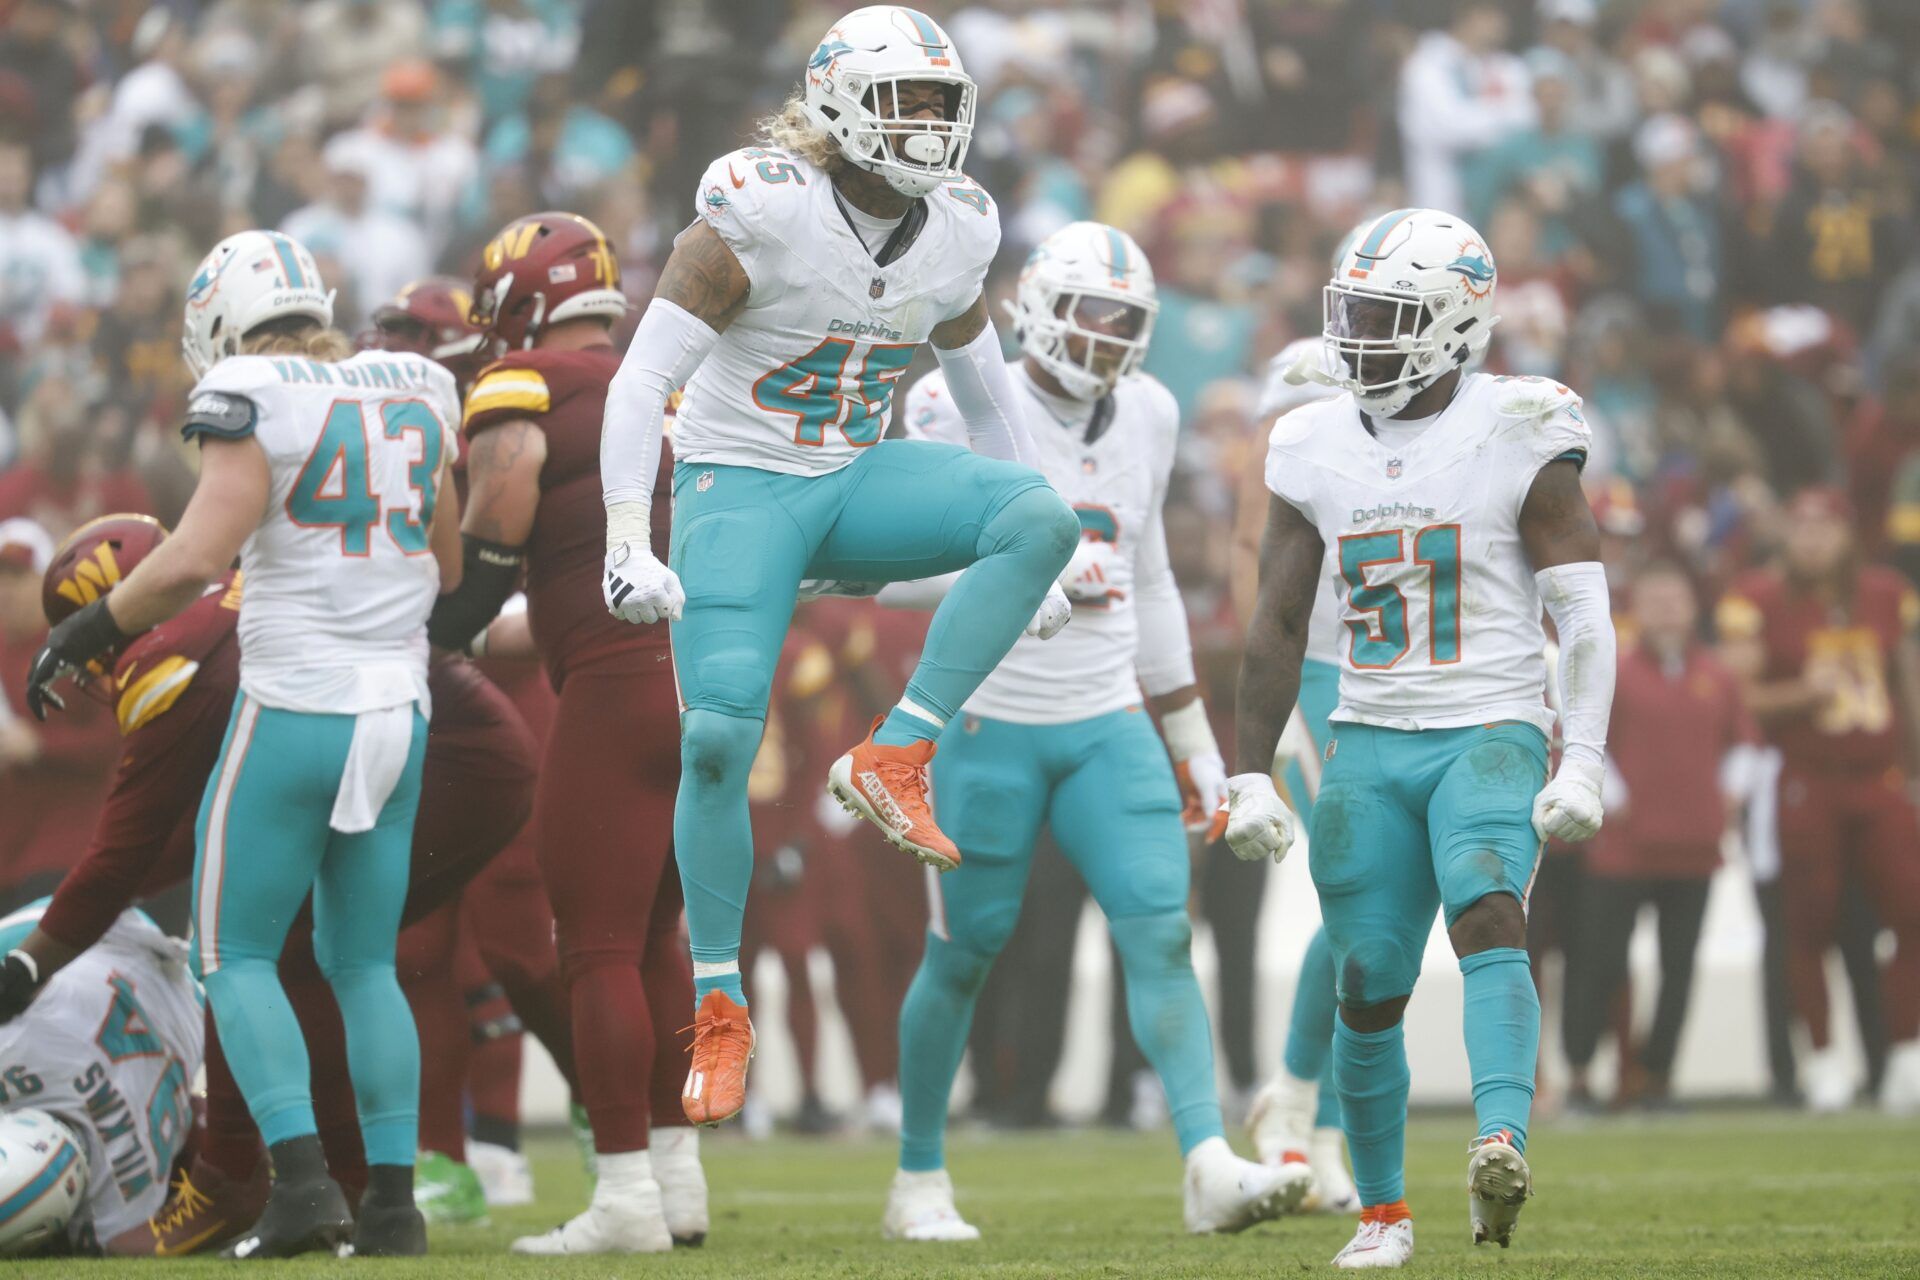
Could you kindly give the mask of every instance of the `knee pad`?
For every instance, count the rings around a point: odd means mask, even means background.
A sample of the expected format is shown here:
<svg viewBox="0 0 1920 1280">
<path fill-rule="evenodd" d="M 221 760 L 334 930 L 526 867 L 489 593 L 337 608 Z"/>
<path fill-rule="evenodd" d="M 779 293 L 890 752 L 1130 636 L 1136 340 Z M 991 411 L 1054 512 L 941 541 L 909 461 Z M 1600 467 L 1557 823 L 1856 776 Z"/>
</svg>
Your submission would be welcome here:
<svg viewBox="0 0 1920 1280">
<path fill-rule="evenodd" d="M 1120 954 L 1123 967 L 1130 975 L 1163 973 L 1191 967 L 1191 922 L 1183 910 L 1117 919 L 1109 922 L 1109 931 Z"/>
<path fill-rule="evenodd" d="M 926 967 L 942 984 L 969 996 L 976 995 L 984 984 L 1000 949 L 998 944 L 990 950 L 979 950 L 929 935 L 925 957 Z M 998 941 L 1003 944 L 1006 938 L 1003 934 Z"/>
<path fill-rule="evenodd" d="M 1362 1008 L 1410 994 L 1419 973 L 1421 959 L 1417 950 L 1411 954 L 1401 941 L 1390 937 L 1368 936 L 1355 943 L 1337 961 L 1337 990 L 1340 1003 L 1348 1007 Z M 1419 941 L 1424 944 L 1424 930 Z"/>
<path fill-rule="evenodd" d="M 1037 556 L 1055 562 L 1053 572 L 1065 567 L 1081 538 L 1081 526 L 1077 515 L 1050 485 L 1032 485 L 1009 498 L 986 524 L 984 532 L 988 552 L 996 552 L 1032 548 Z"/>
<path fill-rule="evenodd" d="M 744 786 L 764 730 L 764 722 L 695 708 L 687 712 L 682 719 L 682 771 L 687 780 L 701 787 Z"/>
</svg>

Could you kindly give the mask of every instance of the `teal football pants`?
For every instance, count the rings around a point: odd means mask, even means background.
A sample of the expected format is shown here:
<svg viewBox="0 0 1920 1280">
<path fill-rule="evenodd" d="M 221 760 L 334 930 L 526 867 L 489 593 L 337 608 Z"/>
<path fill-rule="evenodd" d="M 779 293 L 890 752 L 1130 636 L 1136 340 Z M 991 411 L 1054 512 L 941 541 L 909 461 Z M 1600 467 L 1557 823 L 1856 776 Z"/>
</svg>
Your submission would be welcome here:
<svg viewBox="0 0 1920 1280">
<path fill-rule="evenodd" d="M 1123 966 L 1129 1019 L 1138 1045 L 1163 1082 L 1182 1154 L 1223 1130 L 1215 1086 L 1210 1023 L 1190 959 L 1189 863 L 1178 790 L 1165 749 L 1145 712 L 1132 708 L 1080 722 L 1042 727 L 963 717 L 943 734 L 933 768 L 938 821 L 963 852 L 960 867 L 934 879 L 935 898 L 927 946 L 901 1014 L 901 1086 L 904 1108 L 900 1167 L 915 1171 L 941 1168 L 948 1102 L 981 985 L 1017 921 L 1039 830 L 1044 822 L 1104 913 Z"/>
<path fill-rule="evenodd" d="M 1548 752 L 1544 733 L 1529 723 L 1507 722 L 1411 732 L 1347 723 L 1334 724 L 1311 830 L 1310 867 L 1321 903 L 1341 1004 L 1360 1009 L 1411 994 L 1437 910 L 1449 926 L 1482 897 L 1504 892 L 1524 904 L 1540 849 L 1530 821 L 1532 801 L 1546 779 Z M 1539 1037 L 1539 1007 L 1523 949 L 1499 948 L 1463 957 L 1463 1023 L 1480 1134 L 1506 1129 L 1524 1150 Z M 1409 1083 L 1403 1024 L 1361 1033 L 1339 1019 L 1334 1033 L 1334 1073 L 1358 1191 L 1364 1205 L 1389 1204 L 1404 1197 L 1405 1118 Z"/>
<path fill-rule="evenodd" d="M 346 1034 L 349 1066 L 368 1164 L 412 1165 L 416 1149 L 420 1061 L 415 1025 L 395 974 L 395 945 L 408 884 L 413 826 L 419 802 L 427 720 L 415 712 L 410 751 L 400 780 L 370 830 L 347 835 L 328 826 L 355 729 L 354 716 L 310 714 L 266 708 L 244 695 L 236 703 L 218 765 L 209 779 L 196 825 L 193 966 L 204 984 L 227 1060 L 267 1144 L 316 1133 L 306 1045 L 277 973 L 288 929 L 311 892 L 316 960 L 336 996 Z"/>
<path fill-rule="evenodd" d="M 802 578 L 892 583 L 964 571 L 936 613 L 906 696 L 947 721 L 1018 639 L 1080 539 L 1079 519 L 1036 470 L 943 444 L 884 440 L 840 470 L 817 476 L 786 475 L 745 467 L 681 464 L 675 468 L 672 565 L 688 595 L 682 619 L 672 625 L 673 652 L 682 705 L 682 777 L 675 810 L 675 848 L 686 901 L 697 998 L 716 988 L 744 1004 L 735 964 L 754 857 L 745 783 L 761 737 L 771 685 Z"/>
</svg>

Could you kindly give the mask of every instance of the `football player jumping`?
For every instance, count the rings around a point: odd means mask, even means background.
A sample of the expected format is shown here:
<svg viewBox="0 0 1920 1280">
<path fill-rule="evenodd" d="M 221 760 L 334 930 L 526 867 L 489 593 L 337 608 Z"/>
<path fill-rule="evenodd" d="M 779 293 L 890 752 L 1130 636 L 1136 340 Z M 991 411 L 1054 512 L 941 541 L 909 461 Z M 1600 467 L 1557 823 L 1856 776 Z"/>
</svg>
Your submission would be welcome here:
<svg viewBox="0 0 1920 1280">
<path fill-rule="evenodd" d="M 1532 1183 L 1524 1155 L 1538 1045 L 1540 1011 L 1525 952 L 1525 899 L 1543 838 L 1586 839 L 1597 830 L 1615 647 L 1597 529 L 1578 480 L 1590 437 L 1575 394 L 1548 380 L 1471 374 L 1494 322 L 1495 263 L 1484 242 L 1463 220 L 1435 210 L 1401 209 L 1369 221 L 1325 287 L 1325 337 L 1339 372 L 1305 361 L 1294 376 L 1337 383 L 1344 394 L 1294 409 L 1274 426 L 1265 471 L 1272 498 L 1262 549 L 1260 588 L 1242 670 L 1228 840 L 1242 858 L 1283 857 L 1296 838 L 1296 819 L 1275 791 L 1268 768 L 1298 691 L 1319 578 L 1332 567 L 1347 636 L 1309 847 L 1338 982 L 1333 1071 L 1363 1210 L 1359 1232 L 1334 1261 L 1345 1269 L 1404 1265 L 1414 1244 L 1403 1179 L 1408 1072 L 1402 1017 L 1438 907 L 1464 974 L 1464 1027 L 1478 1123 L 1468 1170 L 1473 1239 L 1508 1244 Z M 1543 604 L 1559 635 L 1563 760 L 1549 782 Z"/>
<path fill-rule="evenodd" d="M 959 868 L 932 880 L 932 928 L 901 1017 L 903 1123 L 900 1160 L 882 1226 L 890 1239 L 971 1240 L 980 1233 L 958 1215 L 942 1152 L 948 1103 L 980 989 L 1017 919 L 1039 830 L 1047 825 L 1105 913 L 1121 959 L 1133 1034 L 1164 1085 L 1185 1167 L 1185 1222 L 1193 1232 L 1233 1231 L 1297 1206 L 1312 1184 L 1304 1161 L 1275 1169 L 1237 1158 L 1224 1140 L 1208 1016 L 1190 961 L 1188 841 L 1182 825 L 1182 789 L 1193 824 L 1203 830 L 1226 798 L 1226 772 L 1196 685 L 1185 610 L 1169 562 L 1162 517 L 1180 424 L 1175 398 L 1155 379 L 1139 372 L 1158 307 L 1151 266 L 1131 238 L 1109 226 L 1082 221 L 1058 230 L 1033 251 L 1020 277 L 1015 326 L 1026 360 L 1012 375 L 1042 471 L 1073 506 L 1085 536 L 1061 579 L 1078 612 L 1074 626 L 1050 643 L 1022 639 L 966 703 L 943 735 L 934 769 L 938 818 L 965 855 Z M 967 432 L 945 376 L 935 371 L 910 391 L 904 413 L 913 438 L 962 442 Z M 938 601 L 949 581 L 886 586 L 881 604 L 923 607 Z M 1142 691 L 1164 725 L 1165 746 L 1142 711 Z"/>
<path fill-rule="evenodd" d="M 801 91 L 768 126 L 766 142 L 716 159 L 695 196 L 696 221 L 680 235 L 609 395 L 601 465 L 607 506 L 606 607 L 634 624 L 669 620 L 681 700 L 682 780 L 674 815 L 674 843 L 685 892 L 698 1010 L 684 1110 L 695 1123 L 716 1124 L 740 1110 L 753 1042 L 738 965 L 742 916 L 754 865 L 746 781 L 764 726 L 770 686 L 802 579 L 889 583 L 965 570 L 933 620 L 921 662 L 897 705 L 830 772 L 829 789 L 901 849 L 938 868 L 952 868 L 961 854 L 934 822 L 926 786 L 936 737 L 1024 630 L 1051 635 L 1070 613 L 1055 580 L 1079 540 L 1079 521 L 1042 476 L 1019 461 L 1033 457 L 981 286 L 1000 237 L 994 202 L 961 171 L 973 125 L 976 89 L 947 33 L 918 10 L 881 4 L 857 10 L 832 26 L 808 62 Z M 929 340 L 965 426 L 971 451 L 920 441 L 883 441 L 895 382 Z M 682 383 L 687 393 L 674 421 L 673 539 L 666 564 L 652 521 L 664 404 Z"/>
<path fill-rule="evenodd" d="M 613 251 L 599 228 L 574 214 L 546 211 L 514 220 L 487 244 L 473 290 L 474 320 L 484 330 L 483 349 L 500 357 L 480 371 L 466 397 L 464 425 L 469 441 L 464 580 L 434 611 L 428 633 L 435 644 L 462 649 L 494 619 L 525 573 L 529 623 L 559 701 L 540 776 L 534 816 L 538 860 L 553 908 L 571 1005 L 575 1069 L 593 1133 L 598 1178 L 589 1208 L 552 1232 L 515 1241 L 515 1252 L 543 1254 L 668 1251 L 676 1238 L 695 1243 L 707 1230 L 706 1190 L 695 1132 L 681 1116 L 674 1039 L 693 1019 L 690 976 L 679 940 L 680 884 L 672 869 L 672 807 L 681 761 L 671 734 L 635 729 L 672 723 L 677 707 L 667 639 L 659 630 L 624 627 L 603 609 L 599 588 L 606 516 L 599 502 L 601 427 L 608 384 L 620 363 L 610 328 L 628 309 Z M 648 537 L 668 537 L 668 504 L 661 503 Z"/>
</svg>

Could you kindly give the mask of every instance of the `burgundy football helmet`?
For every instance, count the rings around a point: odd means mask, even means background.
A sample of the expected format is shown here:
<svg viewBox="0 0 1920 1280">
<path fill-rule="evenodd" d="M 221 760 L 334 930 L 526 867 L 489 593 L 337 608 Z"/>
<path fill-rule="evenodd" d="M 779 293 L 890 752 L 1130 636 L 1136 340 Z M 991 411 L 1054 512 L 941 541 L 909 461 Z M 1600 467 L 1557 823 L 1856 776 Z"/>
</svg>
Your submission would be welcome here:
<svg viewBox="0 0 1920 1280">
<path fill-rule="evenodd" d="M 622 289 L 618 261 L 603 232 L 592 222 L 576 214 L 550 211 L 521 217 L 507 224 L 485 247 L 482 264 L 474 280 L 470 321 L 483 332 L 482 346 L 489 354 L 531 348 L 546 325 L 585 316 L 599 316 L 615 322 L 629 309 Z"/>
<path fill-rule="evenodd" d="M 436 276 L 415 281 L 403 287 L 394 299 L 373 311 L 373 328 L 359 336 L 358 347 L 416 354 L 434 359 L 454 374 L 462 392 L 487 359 L 480 352 L 482 334 L 469 319 L 473 301 L 468 284 L 454 277 Z"/>
</svg>

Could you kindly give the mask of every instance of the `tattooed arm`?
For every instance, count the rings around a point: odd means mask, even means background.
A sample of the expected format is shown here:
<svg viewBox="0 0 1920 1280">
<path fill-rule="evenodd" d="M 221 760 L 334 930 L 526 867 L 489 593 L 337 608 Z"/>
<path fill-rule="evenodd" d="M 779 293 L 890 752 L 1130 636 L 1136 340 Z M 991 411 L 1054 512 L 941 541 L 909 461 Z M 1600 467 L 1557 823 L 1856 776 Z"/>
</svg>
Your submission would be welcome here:
<svg viewBox="0 0 1920 1280">
<path fill-rule="evenodd" d="M 734 252 L 710 225 L 696 220 L 678 235 L 655 290 L 655 299 L 668 301 L 702 321 L 717 334 L 725 331 L 749 301 L 750 281 Z"/>
<path fill-rule="evenodd" d="M 456 587 L 441 594 L 428 621 L 428 640 L 437 647 L 467 652 L 517 588 L 540 499 L 539 479 L 548 452 L 544 430 L 529 420 L 513 420 L 489 427 L 472 438 L 468 454 L 469 495 L 462 521 L 462 570 Z"/>
</svg>

